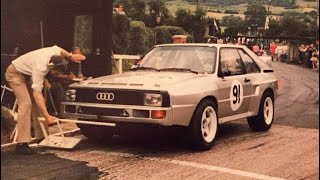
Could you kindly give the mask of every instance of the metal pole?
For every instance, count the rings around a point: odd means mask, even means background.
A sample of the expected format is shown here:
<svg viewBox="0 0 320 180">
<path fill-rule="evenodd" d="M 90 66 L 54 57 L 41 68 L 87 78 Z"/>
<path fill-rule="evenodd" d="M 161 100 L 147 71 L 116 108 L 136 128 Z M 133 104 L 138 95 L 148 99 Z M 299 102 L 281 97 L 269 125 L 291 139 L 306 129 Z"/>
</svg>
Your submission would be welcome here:
<svg viewBox="0 0 320 180">
<path fill-rule="evenodd" d="M 41 20 L 40 22 L 40 29 L 41 43 L 41 48 L 45 47 L 44 46 L 44 42 L 43 31 L 43 24 Z"/>
</svg>

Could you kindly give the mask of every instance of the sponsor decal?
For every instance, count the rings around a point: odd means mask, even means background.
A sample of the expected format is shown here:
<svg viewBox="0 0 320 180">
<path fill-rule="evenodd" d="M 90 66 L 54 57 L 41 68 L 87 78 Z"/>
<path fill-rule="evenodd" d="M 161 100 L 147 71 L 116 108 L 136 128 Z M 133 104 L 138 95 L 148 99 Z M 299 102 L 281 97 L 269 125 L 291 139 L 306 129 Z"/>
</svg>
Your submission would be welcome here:
<svg viewBox="0 0 320 180">
<path fill-rule="evenodd" d="M 243 87 L 240 81 L 238 80 L 234 80 L 232 83 L 230 91 L 230 102 L 231 108 L 233 111 L 237 111 L 240 107 L 243 101 Z"/>
</svg>

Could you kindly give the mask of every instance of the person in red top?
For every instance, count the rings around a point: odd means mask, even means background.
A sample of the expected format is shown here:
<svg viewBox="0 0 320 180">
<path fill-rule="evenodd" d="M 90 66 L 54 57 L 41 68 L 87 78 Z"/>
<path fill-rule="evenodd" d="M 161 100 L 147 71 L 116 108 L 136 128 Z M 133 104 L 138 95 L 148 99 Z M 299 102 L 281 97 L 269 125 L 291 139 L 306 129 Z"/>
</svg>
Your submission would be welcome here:
<svg viewBox="0 0 320 180">
<path fill-rule="evenodd" d="M 275 53 L 276 48 L 277 46 L 274 41 L 270 44 L 270 51 L 272 58 L 272 62 L 276 54 Z"/>
</svg>

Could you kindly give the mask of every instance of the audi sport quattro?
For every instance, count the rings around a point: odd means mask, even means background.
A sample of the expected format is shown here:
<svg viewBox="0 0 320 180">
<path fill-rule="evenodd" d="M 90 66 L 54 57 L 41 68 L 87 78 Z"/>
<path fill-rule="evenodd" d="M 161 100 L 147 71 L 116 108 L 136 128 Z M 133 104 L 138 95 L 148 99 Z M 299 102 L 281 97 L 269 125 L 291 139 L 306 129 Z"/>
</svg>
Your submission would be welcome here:
<svg viewBox="0 0 320 180">
<path fill-rule="evenodd" d="M 61 105 L 62 116 L 66 118 L 74 118 L 86 121 L 95 121 L 118 124 L 125 123 L 156 124 L 162 126 L 184 126 L 192 144 L 196 148 L 203 150 L 210 149 L 215 141 L 219 124 L 229 121 L 246 118 L 249 125 L 254 131 L 267 131 L 272 125 L 274 118 L 274 102 L 277 97 L 278 84 L 272 68 L 259 59 L 251 50 L 244 46 L 223 44 L 167 44 L 165 45 L 157 45 L 144 55 L 134 67 L 128 72 L 95 78 L 70 85 L 65 95 L 65 99 Z M 97 138 L 113 136 L 111 127 L 96 126 L 79 124 L 82 133 L 89 138 Z"/>
</svg>

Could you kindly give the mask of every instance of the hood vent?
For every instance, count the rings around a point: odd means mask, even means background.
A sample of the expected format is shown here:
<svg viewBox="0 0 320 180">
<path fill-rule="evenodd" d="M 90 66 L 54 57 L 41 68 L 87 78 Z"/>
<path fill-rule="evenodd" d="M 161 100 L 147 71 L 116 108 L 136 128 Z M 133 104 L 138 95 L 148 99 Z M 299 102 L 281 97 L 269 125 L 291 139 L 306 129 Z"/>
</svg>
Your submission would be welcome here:
<svg viewBox="0 0 320 180">
<path fill-rule="evenodd" d="M 127 85 L 127 83 L 101 83 L 101 85 Z"/>
<path fill-rule="evenodd" d="M 128 85 L 132 86 L 143 86 L 143 84 L 137 84 L 136 84 L 133 83 Z"/>
<path fill-rule="evenodd" d="M 88 84 L 92 84 L 96 85 L 97 84 L 101 84 L 98 82 L 88 82 Z"/>
<path fill-rule="evenodd" d="M 266 73 L 270 73 L 275 71 L 271 69 L 270 69 L 264 69 L 263 72 Z"/>
</svg>

